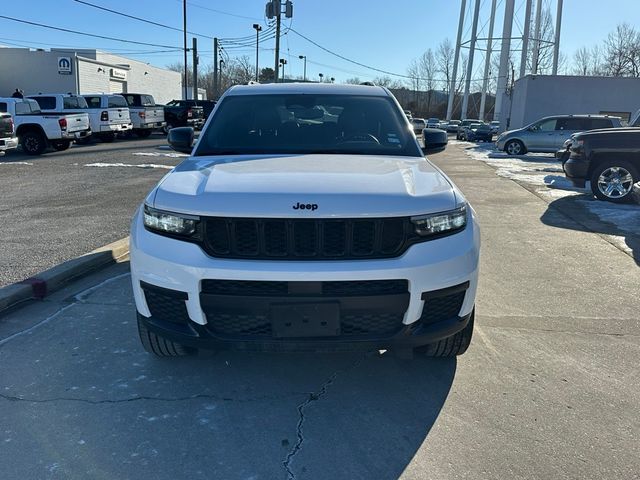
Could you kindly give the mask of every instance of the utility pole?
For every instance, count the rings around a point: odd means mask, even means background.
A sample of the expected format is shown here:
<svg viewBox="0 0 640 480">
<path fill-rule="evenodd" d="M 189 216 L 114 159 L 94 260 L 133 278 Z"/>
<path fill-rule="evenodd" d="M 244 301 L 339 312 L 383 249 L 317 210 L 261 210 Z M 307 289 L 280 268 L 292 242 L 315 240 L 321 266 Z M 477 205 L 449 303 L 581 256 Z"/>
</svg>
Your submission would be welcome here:
<svg viewBox="0 0 640 480">
<path fill-rule="evenodd" d="M 483 82 L 480 110 L 478 118 L 483 121 L 485 112 L 487 90 L 492 52 L 493 31 L 494 31 L 495 16 L 497 5 L 497 0 L 492 0 L 490 23 L 487 44 Z"/>
<path fill-rule="evenodd" d="M 453 110 L 453 106 L 455 94 L 455 88 L 457 76 L 458 62 L 460 54 L 460 47 L 464 24 L 464 17 L 466 5 L 466 0 L 462 0 L 461 5 L 457 38 L 455 50 L 453 67 L 451 77 L 448 103 L 447 110 L 446 121 L 451 120 Z"/>
<path fill-rule="evenodd" d="M 198 64 L 199 62 L 197 50 L 197 38 L 193 36 L 192 43 L 192 50 L 193 58 L 192 56 L 193 68 L 193 87 L 192 85 L 193 91 L 193 99 L 197 101 L 198 99 Z"/>
<path fill-rule="evenodd" d="M 495 102 L 494 119 L 501 121 L 501 129 L 503 127 L 501 118 L 502 112 L 502 102 L 507 90 L 508 73 L 511 42 L 512 29 L 514 13 L 514 0 L 505 0 L 505 7 L 504 20 L 502 32 L 502 43 L 500 61 L 500 65 Z"/>
<path fill-rule="evenodd" d="M 560 42 L 560 37 L 562 17 L 563 0 L 557 0 L 556 26 L 555 31 L 554 54 L 553 58 L 553 62 L 552 75 L 557 75 L 558 69 L 558 65 Z"/>
<path fill-rule="evenodd" d="M 541 22 L 542 0 L 537 0 L 536 5 L 535 33 L 534 44 L 532 72 L 534 75 L 538 75 L 539 60 L 540 48 L 541 44 L 540 40 L 541 32 Z"/>
<path fill-rule="evenodd" d="M 276 26 L 274 68 L 274 82 L 278 83 L 279 75 L 280 34 L 281 28 L 282 4 L 281 0 L 269 0 L 266 5 L 266 18 L 271 19 L 276 18 Z M 285 18 L 292 18 L 293 14 L 293 4 L 291 0 L 285 0 Z"/>
<path fill-rule="evenodd" d="M 188 53 L 187 42 L 187 0 L 183 0 L 183 37 L 184 59 L 184 86 L 183 84 L 184 97 L 182 97 L 186 100 L 188 96 L 187 94 L 188 80 L 187 51 Z"/>
<path fill-rule="evenodd" d="M 218 100 L 218 51 L 219 47 L 218 43 L 218 39 L 216 36 L 214 39 L 214 45 L 213 49 L 214 53 L 214 74 L 213 83 L 214 99 Z"/>
<path fill-rule="evenodd" d="M 272 3 L 274 6 L 276 16 L 276 20 L 275 55 L 274 78 L 274 82 L 277 83 L 279 78 L 279 64 L 280 42 L 281 18 L 281 5 L 280 0 L 272 0 Z"/>
<path fill-rule="evenodd" d="M 476 0 L 475 5 L 472 27 L 471 39 L 468 63 L 467 64 L 467 73 L 461 113 L 461 120 L 463 120 L 467 117 L 468 109 L 468 99 L 470 91 L 471 82 L 471 78 L 473 71 L 473 66 L 476 43 L 477 31 L 480 7 L 480 0 Z"/>
</svg>

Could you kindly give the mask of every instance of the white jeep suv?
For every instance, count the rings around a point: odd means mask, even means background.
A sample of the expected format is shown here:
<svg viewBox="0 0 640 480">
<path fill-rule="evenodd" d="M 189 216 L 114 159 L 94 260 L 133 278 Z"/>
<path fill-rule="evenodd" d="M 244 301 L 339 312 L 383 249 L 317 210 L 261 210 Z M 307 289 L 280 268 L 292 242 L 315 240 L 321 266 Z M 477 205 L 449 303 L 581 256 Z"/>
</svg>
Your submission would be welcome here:
<svg viewBox="0 0 640 480">
<path fill-rule="evenodd" d="M 153 189 L 135 215 L 131 235 L 131 269 L 141 342 L 147 351 L 160 356 L 186 355 L 200 348 L 232 347 L 275 351 L 385 349 L 439 356 L 461 355 L 471 342 L 478 271 L 480 236 L 474 212 L 451 180 L 425 158 L 407 118 L 390 91 L 381 87 L 293 83 L 239 86 L 229 89 L 219 101 L 192 151 L 193 131 L 187 127 L 171 130 L 168 141 L 176 149 L 192 153 Z"/>
</svg>

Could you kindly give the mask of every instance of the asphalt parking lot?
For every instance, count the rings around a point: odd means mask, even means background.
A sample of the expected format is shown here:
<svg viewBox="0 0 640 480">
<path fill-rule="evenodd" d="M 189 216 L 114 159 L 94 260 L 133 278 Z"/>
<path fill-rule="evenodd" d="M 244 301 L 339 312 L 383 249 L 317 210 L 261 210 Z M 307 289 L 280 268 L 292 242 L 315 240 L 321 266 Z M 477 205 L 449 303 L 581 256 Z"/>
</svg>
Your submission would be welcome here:
<svg viewBox="0 0 640 480">
<path fill-rule="evenodd" d="M 640 270 L 632 251 L 615 241 L 616 235 L 636 246 L 637 238 L 593 213 L 581 214 L 571 200 L 559 203 L 475 158 L 455 143 L 432 159 L 460 186 L 478 212 L 484 238 L 475 335 L 469 351 L 459 359 L 398 359 L 388 353 L 300 355 L 208 352 L 193 358 L 160 360 L 145 354 L 138 342 L 127 262 L 112 266 L 70 285 L 41 302 L 29 304 L 0 317 L 1 411 L 0 456 L 3 478 L 38 479 L 146 478 L 233 479 L 589 479 L 640 478 L 640 379 L 637 366 L 640 359 Z M 125 235 L 128 219 L 148 188 L 165 173 L 161 168 L 92 168 L 84 165 L 100 161 L 82 153 L 65 160 L 56 154 L 33 160 L 33 165 L 0 165 L 0 169 L 31 168 L 22 175 L 27 185 L 10 193 L 11 206 L 23 208 L 23 222 L 38 204 L 25 194 L 30 188 L 42 192 L 39 202 L 60 202 L 60 218 L 84 223 L 79 232 L 98 231 L 102 218 L 114 225 L 92 247 Z M 180 159 L 168 157 L 137 158 L 136 152 L 163 153 L 155 139 L 144 142 L 115 144 L 117 155 L 102 152 L 103 163 L 148 163 L 169 165 Z M 65 184 L 87 185 L 96 196 L 89 212 Z M 34 228 L 16 226 L 14 233 L 30 238 Z M 48 197 L 43 181 L 58 194 Z M 74 197 L 77 204 L 64 207 Z"/>
<path fill-rule="evenodd" d="M 14 151 L 0 157 L 0 190 L 2 197 L 0 204 L 0 218 L 4 226 L 0 235 L 2 254 L 0 258 L 0 286 L 19 281 L 62 262 L 84 254 L 128 235 L 130 220 L 135 210 L 155 183 L 181 160 L 182 155 L 170 150 L 163 135 L 154 135 L 148 139 L 125 139 L 110 143 L 94 143 L 87 145 L 73 145 L 71 149 L 63 152 L 50 152 L 40 156 L 30 156 Z"/>
</svg>

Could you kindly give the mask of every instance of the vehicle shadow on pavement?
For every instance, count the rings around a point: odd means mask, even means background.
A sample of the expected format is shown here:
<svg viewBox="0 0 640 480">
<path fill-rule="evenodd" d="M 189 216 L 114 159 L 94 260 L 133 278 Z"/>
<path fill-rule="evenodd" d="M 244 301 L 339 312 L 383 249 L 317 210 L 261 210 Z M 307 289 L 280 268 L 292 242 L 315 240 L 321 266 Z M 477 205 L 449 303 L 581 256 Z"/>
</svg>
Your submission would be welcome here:
<svg viewBox="0 0 640 480">
<path fill-rule="evenodd" d="M 555 227 L 586 232 L 592 232 L 619 237 L 623 237 L 624 241 L 636 263 L 640 266 L 640 234 L 634 232 L 640 232 L 640 205 L 634 204 L 612 204 L 607 202 L 596 200 L 589 194 L 571 195 L 560 198 L 551 202 L 541 219 L 544 224 Z M 625 225 L 624 229 L 620 228 L 621 223 Z"/>
<path fill-rule="evenodd" d="M 123 274 L 69 301 L 52 319 L 31 332 L 0 345 L 4 387 L 0 395 L 5 420 L 3 430 L 11 432 L 12 441 L 4 444 L 0 456 L 7 478 L 45 478 L 52 467 L 61 478 L 75 477 L 94 478 L 97 471 L 111 478 L 152 478 L 156 479 L 199 478 L 262 478 L 269 479 L 310 478 L 395 480 L 401 476 L 429 434 L 449 394 L 456 372 L 456 359 L 424 359 L 402 360 L 389 353 L 279 354 L 230 351 L 204 352 L 195 357 L 159 359 L 144 352 L 139 342 L 128 274 Z"/>
</svg>

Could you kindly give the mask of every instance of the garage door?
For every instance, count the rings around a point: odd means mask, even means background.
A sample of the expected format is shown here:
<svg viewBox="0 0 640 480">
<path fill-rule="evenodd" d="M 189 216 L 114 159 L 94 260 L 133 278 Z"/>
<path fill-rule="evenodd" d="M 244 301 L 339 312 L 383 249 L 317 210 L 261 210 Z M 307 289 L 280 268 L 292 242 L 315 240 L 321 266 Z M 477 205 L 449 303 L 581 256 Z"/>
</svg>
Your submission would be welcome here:
<svg viewBox="0 0 640 480">
<path fill-rule="evenodd" d="M 110 80 L 109 83 L 109 93 L 126 93 L 126 82 L 125 82 Z"/>
</svg>

